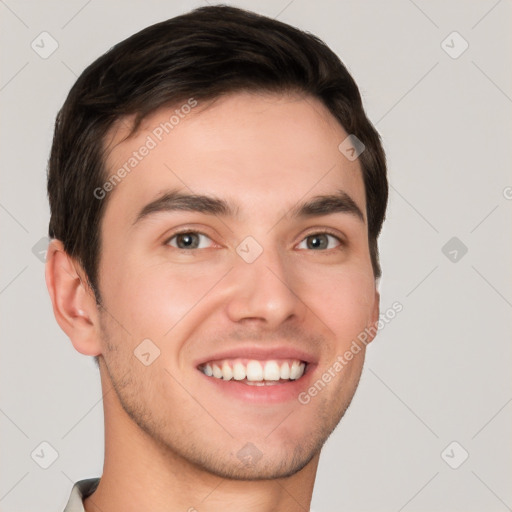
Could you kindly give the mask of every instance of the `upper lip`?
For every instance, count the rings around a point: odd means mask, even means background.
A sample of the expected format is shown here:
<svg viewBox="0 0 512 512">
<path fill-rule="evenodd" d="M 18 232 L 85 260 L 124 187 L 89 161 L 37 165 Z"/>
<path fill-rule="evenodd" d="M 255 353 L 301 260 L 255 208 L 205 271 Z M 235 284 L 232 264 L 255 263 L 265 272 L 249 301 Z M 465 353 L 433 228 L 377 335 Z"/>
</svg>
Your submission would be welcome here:
<svg viewBox="0 0 512 512">
<path fill-rule="evenodd" d="M 252 345 L 244 347 L 240 346 L 227 350 L 217 352 L 205 357 L 204 356 L 197 360 L 194 366 L 198 367 L 211 361 L 216 361 L 226 359 L 234 359 L 239 358 L 243 359 L 266 360 L 286 359 L 299 360 L 309 364 L 317 362 L 315 356 L 305 351 L 295 347 L 285 346 L 261 347 Z"/>
</svg>

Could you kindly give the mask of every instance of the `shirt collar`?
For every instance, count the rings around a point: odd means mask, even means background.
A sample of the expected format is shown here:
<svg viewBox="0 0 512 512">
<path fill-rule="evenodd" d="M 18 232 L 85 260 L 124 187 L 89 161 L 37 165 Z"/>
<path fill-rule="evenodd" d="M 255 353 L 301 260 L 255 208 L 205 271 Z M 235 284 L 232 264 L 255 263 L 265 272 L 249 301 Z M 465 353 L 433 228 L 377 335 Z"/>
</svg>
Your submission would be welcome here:
<svg viewBox="0 0 512 512">
<path fill-rule="evenodd" d="M 67 504 L 63 512 L 85 512 L 83 500 L 92 494 L 96 489 L 100 481 L 100 478 L 91 478 L 82 480 L 76 482 L 73 487 Z"/>
</svg>

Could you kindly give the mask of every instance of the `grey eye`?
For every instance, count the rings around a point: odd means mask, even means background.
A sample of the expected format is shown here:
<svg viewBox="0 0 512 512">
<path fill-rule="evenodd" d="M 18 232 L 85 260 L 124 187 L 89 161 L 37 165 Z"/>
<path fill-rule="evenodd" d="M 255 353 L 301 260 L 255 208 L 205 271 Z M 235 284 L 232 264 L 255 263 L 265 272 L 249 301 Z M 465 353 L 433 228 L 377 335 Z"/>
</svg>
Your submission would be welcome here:
<svg viewBox="0 0 512 512">
<path fill-rule="evenodd" d="M 175 235 L 169 240 L 168 244 L 174 247 L 181 249 L 199 249 L 208 247 L 211 243 L 211 239 L 205 235 L 200 233 L 194 232 L 187 232 L 181 233 Z"/>
<path fill-rule="evenodd" d="M 299 249 L 317 250 L 321 250 L 332 249 L 342 244 L 339 239 L 333 235 L 326 233 L 318 233 L 307 236 L 298 246 Z"/>
</svg>

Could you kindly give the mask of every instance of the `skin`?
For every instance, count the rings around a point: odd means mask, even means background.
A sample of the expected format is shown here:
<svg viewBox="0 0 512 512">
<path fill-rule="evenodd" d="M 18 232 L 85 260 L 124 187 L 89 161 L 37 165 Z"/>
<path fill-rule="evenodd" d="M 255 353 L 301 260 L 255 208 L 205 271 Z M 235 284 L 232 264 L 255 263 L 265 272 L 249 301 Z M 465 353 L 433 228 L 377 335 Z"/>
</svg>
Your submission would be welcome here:
<svg viewBox="0 0 512 512">
<path fill-rule="evenodd" d="M 305 406 L 295 398 L 279 403 L 254 403 L 234 398 L 216 389 L 197 368 L 195 362 L 219 351 L 241 347 L 284 345 L 307 351 L 315 360 L 310 378 L 314 383 L 350 345 L 359 333 L 378 320 L 379 301 L 368 248 L 365 194 L 359 161 L 346 160 L 337 147 L 348 135 L 318 99 L 307 97 L 238 93 L 195 108 L 111 191 L 101 228 L 102 249 L 99 270 L 101 307 L 95 302 L 78 263 L 67 255 L 59 241 L 53 241 L 47 256 L 47 282 L 57 320 L 78 351 L 89 356 L 99 355 L 105 419 L 105 464 L 100 486 L 85 502 L 86 512 L 144 510 L 303 511 L 309 508 L 321 447 L 342 417 L 356 390 L 364 361 L 365 347 Z M 134 222 L 142 208 L 168 190 L 205 195 L 227 201 L 236 208 L 235 216 L 186 211 L 159 211 Z M 111 133 L 107 162 L 110 175 L 121 167 L 160 122 L 167 120 L 174 109 L 162 109 L 146 119 L 137 134 L 125 140 L 129 120 L 116 124 Z M 292 213 L 297 204 L 341 190 L 348 194 L 363 213 L 363 219 L 345 212 L 294 218 Z M 204 233 L 199 249 L 178 249 L 174 232 L 183 228 Z M 248 264 L 235 249 L 249 235 L 264 250 L 254 262 Z M 147 338 L 161 351 L 159 357 L 146 367 L 133 352 Z M 246 466 L 236 454 L 250 442 L 262 457 Z M 333 236 L 320 238 L 329 245 L 324 249 L 311 248 L 312 235 L 328 229 Z"/>
</svg>

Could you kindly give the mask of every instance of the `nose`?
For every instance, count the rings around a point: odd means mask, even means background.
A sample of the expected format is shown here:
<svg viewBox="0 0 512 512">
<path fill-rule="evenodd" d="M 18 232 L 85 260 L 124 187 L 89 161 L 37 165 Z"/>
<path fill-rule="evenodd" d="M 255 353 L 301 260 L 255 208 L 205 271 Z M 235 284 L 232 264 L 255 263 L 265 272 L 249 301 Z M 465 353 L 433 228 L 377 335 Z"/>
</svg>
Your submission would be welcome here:
<svg viewBox="0 0 512 512">
<path fill-rule="evenodd" d="M 273 251 L 266 249 L 255 262 L 249 263 L 238 257 L 234 270 L 231 274 L 231 291 L 229 295 L 227 306 L 227 314 L 232 322 L 250 324 L 260 324 L 267 329 L 273 329 L 290 320 L 302 320 L 307 308 L 297 293 L 299 286 L 291 268 L 277 250 Z"/>
</svg>

